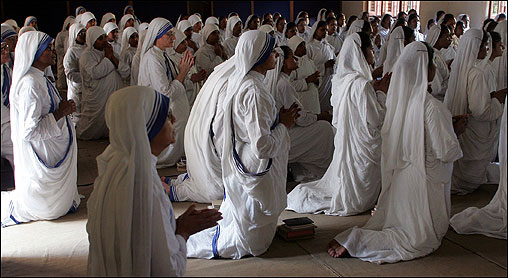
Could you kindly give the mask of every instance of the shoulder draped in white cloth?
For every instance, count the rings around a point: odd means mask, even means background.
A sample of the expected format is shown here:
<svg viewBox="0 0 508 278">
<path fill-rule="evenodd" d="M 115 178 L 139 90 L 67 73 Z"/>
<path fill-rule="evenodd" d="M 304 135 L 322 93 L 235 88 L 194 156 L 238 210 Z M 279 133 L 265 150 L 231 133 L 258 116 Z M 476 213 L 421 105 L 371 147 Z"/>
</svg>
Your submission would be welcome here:
<svg viewBox="0 0 508 278">
<path fill-rule="evenodd" d="M 391 34 L 390 34 L 386 51 L 387 51 L 386 58 L 383 64 L 383 77 L 387 73 L 392 71 L 392 68 L 396 62 L 402 51 L 404 47 L 404 34 L 403 29 L 400 25 L 399 27 L 395 28 Z"/>
<path fill-rule="evenodd" d="M 168 115 L 169 99 L 148 87 L 133 86 L 119 90 L 111 95 L 106 106 L 106 122 L 110 131 L 110 144 L 102 154 L 97 157 L 99 174 L 94 183 L 94 189 L 88 201 L 88 221 L 86 226 L 90 241 L 88 265 L 88 275 L 95 276 L 183 276 L 186 268 L 186 244 L 184 238 L 175 234 L 176 226 L 173 209 L 160 181 L 155 167 L 156 157 L 151 154 L 150 142 L 160 131 Z"/>
</svg>

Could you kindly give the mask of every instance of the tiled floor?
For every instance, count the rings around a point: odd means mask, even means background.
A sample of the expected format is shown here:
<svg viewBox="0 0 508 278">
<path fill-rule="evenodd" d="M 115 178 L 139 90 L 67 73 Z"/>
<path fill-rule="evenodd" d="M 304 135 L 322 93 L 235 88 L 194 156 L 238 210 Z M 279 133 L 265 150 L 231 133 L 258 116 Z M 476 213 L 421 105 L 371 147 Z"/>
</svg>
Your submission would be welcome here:
<svg viewBox="0 0 508 278">
<path fill-rule="evenodd" d="M 239 260 L 214 260 L 188 259 L 186 276 L 478 276 L 507 276 L 507 241 L 490 238 L 478 235 L 458 235 L 451 228 L 443 239 L 441 247 L 429 256 L 411 261 L 380 265 L 364 262 L 356 258 L 338 259 L 329 257 L 326 252 L 326 245 L 336 234 L 350 227 L 363 225 L 370 217 L 369 213 L 348 217 L 337 217 L 320 214 L 316 215 L 298 215 L 294 212 L 284 211 L 279 220 L 297 216 L 306 216 L 314 220 L 317 226 L 316 238 L 294 242 L 286 242 L 276 236 L 268 250 L 263 256 L 246 258 Z M 86 275 L 86 266 L 88 251 L 88 244 L 86 230 L 86 198 L 76 214 L 67 215 L 55 221 L 42 221 L 6 228 L 1 230 L 2 258 L 2 276 L 25 276 L 29 275 L 60 276 L 75 276 Z M 80 192 L 88 197 L 92 189 L 92 184 L 97 174 L 95 158 L 107 145 L 107 140 L 87 142 L 79 142 L 78 182 Z M 484 185 L 474 193 L 466 196 L 452 196 L 452 215 L 470 206 L 485 206 L 497 190 L 497 185 Z M 191 203 L 173 203 L 176 215 L 181 214 Z M 175 168 L 159 169 L 160 175 L 178 175 Z M 288 184 L 288 189 L 292 188 L 295 184 Z M 205 207 L 206 203 L 198 206 Z"/>
</svg>

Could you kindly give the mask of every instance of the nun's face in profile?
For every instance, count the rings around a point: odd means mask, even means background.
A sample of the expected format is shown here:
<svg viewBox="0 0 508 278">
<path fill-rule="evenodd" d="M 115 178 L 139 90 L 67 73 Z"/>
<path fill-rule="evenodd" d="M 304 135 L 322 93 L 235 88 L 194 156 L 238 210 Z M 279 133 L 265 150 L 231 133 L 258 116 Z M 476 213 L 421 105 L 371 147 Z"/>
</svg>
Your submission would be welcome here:
<svg viewBox="0 0 508 278">
<path fill-rule="evenodd" d="M 271 53 L 267 60 L 264 64 L 264 65 L 267 70 L 271 70 L 275 68 L 277 59 L 279 57 L 279 53 L 274 49 Z"/>
<path fill-rule="evenodd" d="M 96 21 L 95 19 L 91 19 L 91 20 L 87 22 L 86 28 L 88 29 L 93 26 L 96 26 Z"/>
<path fill-rule="evenodd" d="M 260 19 L 257 17 L 253 17 L 249 23 L 249 26 L 248 26 L 250 30 L 257 30 L 259 28 L 260 24 Z"/>
<path fill-rule="evenodd" d="M 233 35 L 237 37 L 239 37 L 241 33 L 242 28 L 242 24 L 240 21 L 236 23 L 233 29 Z"/>
<path fill-rule="evenodd" d="M 200 22 L 196 22 L 198 23 L 195 23 L 193 27 L 193 31 L 196 33 L 199 33 L 200 32 L 202 28 L 202 23 Z"/>
<path fill-rule="evenodd" d="M 131 18 L 128 20 L 127 21 L 124 28 L 130 27 L 134 27 L 134 19 Z"/>
<path fill-rule="evenodd" d="M 159 133 L 154 137 L 150 143 L 151 148 L 152 152 L 155 156 L 159 156 L 160 152 L 170 145 L 176 142 L 176 138 L 174 126 L 175 119 L 171 112 L 166 119 L 165 123 Z M 159 153 L 154 153 L 155 150 L 160 150 Z"/>
<path fill-rule="evenodd" d="M 56 63 L 56 53 L 54 45 L 54 43 L 51 43 L 43 52 L 41 56 L 39 57 L 38 61 L 46 65 L 55 65 Z"/>
<path fill-rule="evenodd" d="M 84 45 L 86 42 L 86 30 L 84 29 L 82 29 L 78 34 L 76 38 L 76 42 L 81 45 Z"/>
<path fill-rule="evenodd" d="M 33 27 L 37 29 L 37 20 L 33 20 L 29 23 L 28 27 L 29 26 Z"/>
<path fill-rule="evenodd" d="M 137 48 L 138 44 L 138 42 L 139 38 L 138 33 L 134 33 L 130 36 L 129 41 L 129 45 L 132 47 Z"/>
</svg>

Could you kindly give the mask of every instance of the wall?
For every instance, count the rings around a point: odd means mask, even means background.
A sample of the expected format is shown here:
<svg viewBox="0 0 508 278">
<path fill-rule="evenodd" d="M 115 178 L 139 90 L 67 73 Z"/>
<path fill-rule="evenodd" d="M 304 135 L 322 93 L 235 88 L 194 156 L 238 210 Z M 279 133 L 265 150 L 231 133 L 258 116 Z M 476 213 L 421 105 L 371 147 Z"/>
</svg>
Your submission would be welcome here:
<svg viewBox="0 0 508 278">
<path fill-rule="evenodd" d="M 349 16 L 354 15 L 359 16 L 364 10 L 364 1 L 342 1 L 342 14 L 343 12 L 346 16 L 346 20 Z"/>
<path fill-rule="evenodd" d="M 463 1 L 459 2 L 451 1 L 453 2 L 435 1 L 421 1 L 420 12 L 420 16 L 422 31 L 425 31 L 425 26 L 428 20 L 435 17 L 436 12 L 439 10 L 443 10 L 448 13 L 454 14 L 456 17 L 460 14 L 465 13 L 470 16 L 470 26 L 473 28 L 481 28 L 486 17 L 486 10 L 488 7 L 488 1 Z"/>
</svg>

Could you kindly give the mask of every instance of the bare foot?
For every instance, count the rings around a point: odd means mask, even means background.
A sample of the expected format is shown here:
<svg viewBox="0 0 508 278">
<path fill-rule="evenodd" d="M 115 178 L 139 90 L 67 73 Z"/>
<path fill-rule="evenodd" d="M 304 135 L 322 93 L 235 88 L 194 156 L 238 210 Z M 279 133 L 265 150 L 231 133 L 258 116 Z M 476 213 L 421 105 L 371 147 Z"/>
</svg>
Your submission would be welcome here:
<svg viewBox="0 0 508 278">
<path fill-rule="evenodd" d="M 328 254 L 333 257 L 337 258 L 342 257 L 350 257 L 350 256 L 346 248 L 338 243 L 336 240 L 332 239 L 328 245 Z"/>
</svg>

